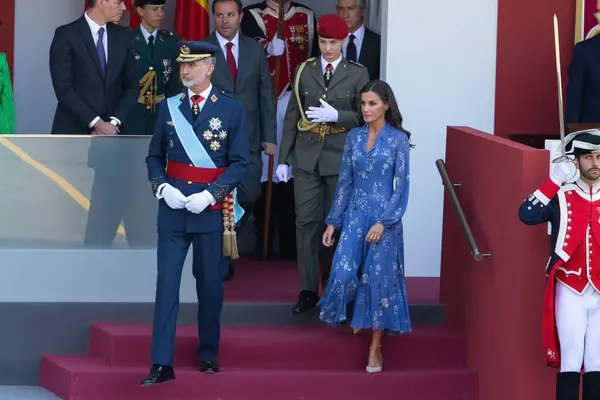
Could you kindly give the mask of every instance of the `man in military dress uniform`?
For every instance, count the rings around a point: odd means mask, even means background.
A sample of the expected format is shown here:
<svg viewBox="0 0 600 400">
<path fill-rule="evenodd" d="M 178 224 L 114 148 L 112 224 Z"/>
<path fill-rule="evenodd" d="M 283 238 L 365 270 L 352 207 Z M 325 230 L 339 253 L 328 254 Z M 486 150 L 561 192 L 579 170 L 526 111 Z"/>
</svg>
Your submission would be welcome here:
<svg viewBox="0 0 600 400">
<path fill-rule="evenodd" d="M 167 98 L 181 92 L 181 86 L 178 69 L 175 64 L 179 49 L 178 44 L 179 38 L 171 32 L 159 28 L 164 18 L 166 0 L 135 0 L 135 9 L 141 18 L 141 24 L 137 27 L 131 29 L 131 38 L 133 45 L 139 84 L 139 94 L 136 105 L 128 116 L 128 123 L 121 133 L 132 135 L 152 135 L 158 105 Z"/>
<path fill-rule="evenodd" d="M 280 145 L 285 114 L 292 92 L 292 86 L 297 66 L 309 57 L 318 55 L 319 50 L 317 40 L 315 15 L 312 9 L 296 2 L 273 0 L 266 0 L 260 3 L 248 6 L 243 9 L 244 16 L 240 26 L 242 34 L 253 38 L 263 44 L 266 50 L 274 89 L 278 91 L 277 112 L 277 144 Z M 288 232 L 287 226 L 294 221 L 293 181 L 280 182 L 275 175 L 273 179 L 274 186 L 272 194 L 271 209 L 272 216 L 269 243 L 269 249 L 271 249 L 272 233 L 276 223 L 280 229 L 280 255 L 295 258 L 295 237 L 294 232 Z M 264 224 L 264 216 L 266 201 L 266 182 L 268 178 L 268 156 L 263 154 L 262 186 L 261 195 L 255 206 L 255 223 L 258 239 L 255 254 L 258 258 L 261 253 Z M 280 3 L 283 3 L 284 18 L 281 25 L 281 38 L 277 36 L 279 24 L 278 20 Z M 275 74 L 276 58 L 281 58 L 279 76 Z M 277 153 L 274 157 L 275 166 L 278 160 Z M 294 245 L 290 245 L 290 240 Z"/>
<path fill-rule="evenodd" d="M 289 180 L 289 166 L 293 166 L 296 213 L 296 233 L 301 292 L 293 313 L 297 314 L 313 308 L 318 301 L 319 273 L 319 251 L 321 234 L 324 228 L 324 219 L 331 206 L 337 185 L 346 134 L 349 130 L 358 126 L 360 113 L 360 91 L 368 82 L 368 71 L 362 65 L 343 59 L 341 52 L 344 41 L 348 34 L 347 24 L 337 15 L 330 14 L 322 16 L 318 23 L 319 47 L 322 55 L 318 58 L 310 58 L 299 66 L 294 82 L 293 95 L 289 103 L 285 119 L 276 174 L 281 181 Z M 331 251 L 321 261 L 330 268 L 333 255 Z"/>
<path fill-rule="evenodd" d="M 583 376 L 583 400 L 600 399 L 600 257 L 600 159 L 600 130 L 590 130 L 572 133 L 565 138 L 565 152 L 575 157 L 574 162 L 564 161 L 556 164 L 549 179 L 524 201 L 519 210 L 519 217 L 527 226 L 551 222 L 551 250 L 546 272 L 548 277 L 543 310 L 543 339 L 547 364 L 559 369 L 556 386 L 556 400 L 578 400 L 582 365 L 585 372 Z M 574 179 L 578 168 L 580 177 L 574 183 L 566 183 Z"/>
<path fill-rule="evenodd" d="M 205 42 L 180 42 L 180 56 L 176 59 L 180 64 L 181 78 L 187 89 L 181 94 L 168 98 L 159 108 L 155 129 L 146 161 L 154 195 L 159 199 L 157 265 L 158 270 L 151 358 L 152 366 L 148 375 L 142 382 L 143 386 L 174 379 L 173 358 L 181 276 L 188 249 L 193 243 L 193 269 L 198 299 L 198 330 L 200 341 L 197 355 L 203 372 L 218 372 L 219 368 L 217 363 L 220 333 L 220 317 L 223 301 L 223 279 L 227 271 L 224 257 L 236 258 L 235 224 L 244 212 L 237 204 L 235 188 L 243 178 L 249 165 L 249 146 L 242 103 L 214 88 L 210 80 L 215 64 L 215 55 L 221 48 Z"/>
</svg>

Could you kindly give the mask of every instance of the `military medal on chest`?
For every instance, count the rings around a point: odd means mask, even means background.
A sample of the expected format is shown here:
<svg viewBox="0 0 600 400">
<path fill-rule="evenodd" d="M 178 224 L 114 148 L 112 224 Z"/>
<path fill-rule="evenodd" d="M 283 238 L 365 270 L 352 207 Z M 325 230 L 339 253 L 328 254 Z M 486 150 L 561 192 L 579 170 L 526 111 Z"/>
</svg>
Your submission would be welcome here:
<svg viewBox="0 0 600 400">
<path fill-rule="evenodd" d="M 225 140 L 227 137 L 227 132 L 222 129 L 222 121 L 218 118 L 214 117 L 209 120 L 209 129 L 205 130 L 203 136 L 204 140 L 210 142 L 209 146 L 212 151 L 217 151 L 221 148 L 221 144 L 219 141 Z"/>
<path fill-rule="evenodd" d="M 305 26 L 301 25 L 294 25 L 289 27 L 291 33 L 291 37 L 290 39 L 300 50 L 304 50 L 305 42 L 307 42 L 307 36 L 305 28 Z"/>
<path fill-rule="evenodd" d="M 169 59 L 163 59 L 162 61 L 164 69 L 163 70 L 163 80 L 165 84 L 168 82 L 172 73 L 172 69 L 171 60 Z"/>
</svg>

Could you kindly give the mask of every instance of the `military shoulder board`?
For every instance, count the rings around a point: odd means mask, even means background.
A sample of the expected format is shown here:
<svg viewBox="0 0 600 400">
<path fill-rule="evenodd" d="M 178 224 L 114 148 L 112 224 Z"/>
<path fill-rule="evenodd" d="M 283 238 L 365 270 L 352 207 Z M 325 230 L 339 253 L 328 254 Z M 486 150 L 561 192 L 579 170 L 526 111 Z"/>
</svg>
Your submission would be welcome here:
<svg viewBox="0 0 600 400">
<path fill-rule="evenodd" d="M 356 65 L 362 67 L 363 67 L 365 66 L 355 61 L 349 60 L 347 60 L 348 62 Z"/>
</svg>

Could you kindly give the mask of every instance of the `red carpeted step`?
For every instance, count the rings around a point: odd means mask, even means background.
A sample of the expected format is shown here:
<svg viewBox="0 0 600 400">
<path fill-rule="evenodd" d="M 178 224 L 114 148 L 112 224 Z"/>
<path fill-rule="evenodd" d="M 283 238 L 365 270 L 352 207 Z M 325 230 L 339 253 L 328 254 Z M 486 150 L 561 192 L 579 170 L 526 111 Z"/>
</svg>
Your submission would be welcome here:
<svg viewBox="0 0 600 400">
<path fill-rule="evenodd" d="M 296 262 L 284 260 L 252 261 L 246 258 L 241 258 L 235 261 L 235 278 L 225 284 L 225 300 L 232 302 L 296 302 L 298 294 L 298 270 Z M 410 304 L 435 304 L 439 302 L 439 277 L 406 277 L 408 299 Z"/>
<path fill-rule="evenodd" d="M 41 385 L 65 400 L 120 400 L 139 399 L 184 400 L 326 400 L 333 399 L 356 400 L 477 400 L 477 375 L 461 369 L 431 370 L 387 371 L 377 374 L 368 374 L 363 371 L 331 371 L 315 369 L 293 370 L 223 369 L 221 373 L 214 375 L 206 375 L 190 368 L 176 369 L 176 380 L 149 387 L 140 388 L 139 383 L 148 371 L 145 367 L 114 367 L 92 357 L 80 356 L 50 356 L 42 359 Z M 313 366 L 317 366 L 326 356 L 312 360 Z"/>
<path fill-rule="evenodd" d="M 353 335 L 349 327 L 305 326 L 223 326 L 222 330 L 219 362 L 223 367 L 270 369 L 316 369 L 359 370 L 363 368 L 367 359 L 370 335 L 366 330 L 364 334 Z M 465 343 L 462 335 L 442 326 L 422 327 L 418 325 L 412 333 L 384 338 L 383 349 L 387 369 L 394 370 L 413 368 L 434 368 L 461 367 L 465 365 Z M 124 366 L 150 366 L 151 325 L 109 324 L 96 324 L 91 327 L 90 355 L 105 360 L 109 365 Z M 190 367 L 197 365 L 196 352 L 198 343 L 196 326 L 178 326 L 175 355 L 175 365 Z"/>
</svg>

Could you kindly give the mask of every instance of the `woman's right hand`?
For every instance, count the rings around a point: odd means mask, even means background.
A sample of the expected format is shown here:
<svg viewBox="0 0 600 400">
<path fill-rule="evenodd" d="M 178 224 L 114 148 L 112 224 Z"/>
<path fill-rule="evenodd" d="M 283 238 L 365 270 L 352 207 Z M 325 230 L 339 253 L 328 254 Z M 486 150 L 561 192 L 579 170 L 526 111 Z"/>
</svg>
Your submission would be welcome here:
<svg viewBox="0 0 600 400">
<path fill-rule="evenodd" d="M 323 235 L 322 240 L 323 245 L 327 247 L 331 247 L 334 243 L 334 238 L 333 238 L 335 231 L 335 227 L 332 225 L 328 225 Z"/>
</svg>

